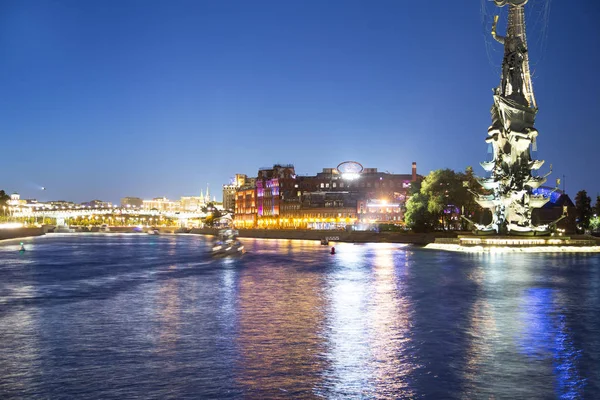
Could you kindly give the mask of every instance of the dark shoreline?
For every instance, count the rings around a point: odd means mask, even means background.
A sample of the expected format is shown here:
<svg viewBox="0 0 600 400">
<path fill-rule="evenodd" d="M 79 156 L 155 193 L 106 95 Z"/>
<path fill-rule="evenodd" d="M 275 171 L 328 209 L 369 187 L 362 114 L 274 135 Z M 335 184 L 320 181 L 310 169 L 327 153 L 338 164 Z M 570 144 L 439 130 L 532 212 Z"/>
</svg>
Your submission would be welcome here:
<svg viewBox="0 0 600 400">
<path fill-rule="evenodd" d="M 360 243 L 394 243 L 405 244 L 426 245 L 434 242 L 437 237 L 452 238 L 457 237 L 457 233 L 425 233 L 421 234 L 417 233 L 391 232 L 343 231 L 296 230 L 273 230 L 251 229 L 239 229 L 239 238 L 277 239 L 292 240 L 314 240 L 319 241 L 326 238 L 330 241 L 337 242 Z M 191 229 L 190 234 L 213 235 L 218 231 L 214 229 Z"/>
<path fill-rule="evenodd" d="M 24 228 L 8 229 L 4 229 L 0 230 L 0 242 L 31 237 L 42 236 L 45 234 L 43 228 L 37 228 Z"/>
<path fill-rule="evenodd" d="M 312 240 L 319 241 L 326 239 L 332 242 L 363 243 L 386 243 L 409 244 L 423 246 L 435 242 L 436 238 L 452 239 L 464 234 L 468 235 L 468 232 L 442 232 L 428 233 L 394 232 L 340 231 L 305 230 L 275 230 L 253 229 L 239 229 L 239 238 L 273 239 L 280 240 Z M 0 230 L 0 242 L 30 237 L 42 236 L 46 234 L 47 229 L 41 228 L 19 228 L 15 229 Z M 183 232 L 176 228 L 158 228 L 160 233 L 165 234 L 187 233 L 197 235 L 215 235 L 219 229 L 193 229 Z M 117 233 L 146 234 L 133 231 L 134 227 L 111 227 L 107 234 Z M 585 239 L 595 239 L 600 246 L 600 238 L 573 234 L 572 238 Z M 97 226 L 90 232 L 98 232 Z M 86 232 L 74 232 L 78 233 L 88 233 Z"/>
</svg>

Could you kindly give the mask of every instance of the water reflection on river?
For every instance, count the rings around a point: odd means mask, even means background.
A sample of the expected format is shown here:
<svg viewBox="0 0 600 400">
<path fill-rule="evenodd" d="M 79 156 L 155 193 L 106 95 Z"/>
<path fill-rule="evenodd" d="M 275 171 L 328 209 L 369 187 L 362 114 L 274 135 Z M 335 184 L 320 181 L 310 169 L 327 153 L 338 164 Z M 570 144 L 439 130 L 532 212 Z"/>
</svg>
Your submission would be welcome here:
<svg viewBox="0 0 600 400">
<path fill-rule="evenodd" d="M 338 244 L 336 256 L 315 242 L 292 241 L 244 240 L 250 252 L 239 259 L 210 259 L 206 238 L 193 236 L 93 235 L 59 235 L 30 240 L 26 254 L 19 254 L 16 242 L 0 245 L 0 398 L 61 398 L 65 397 L 108 398 L 447 398 L 600 398 L 600 257 L 579 255 L 451 254 L 389 244 L 364 245 Z"/>
</svg>

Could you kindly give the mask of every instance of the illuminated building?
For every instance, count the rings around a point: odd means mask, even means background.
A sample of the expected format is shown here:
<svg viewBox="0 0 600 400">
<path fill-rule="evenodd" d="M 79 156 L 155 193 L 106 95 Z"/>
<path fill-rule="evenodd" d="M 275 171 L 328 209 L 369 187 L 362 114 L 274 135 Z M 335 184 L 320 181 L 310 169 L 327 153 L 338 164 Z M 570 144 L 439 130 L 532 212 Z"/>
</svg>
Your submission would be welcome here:
<svg viewBox="0 0 600 400">
<path fill-rule="evenodd" d="M 155 198 L 151 200 L 143 200 L 143 204 L 142 208 L 147 211 L 152 210 L 163 212 L 176 212 L 180 211 L 180 202 L 175 201 L 171 201 L 165 197 L 160 198 Z"/>
<path fill-rule="evenodd" d="M 257 219 L 256 206 L 256 178 L 248 180 L 245 185 L 241 187 L 236 191 L 235 204 L 234 224 L 238 228 L 255 228 Z"/>
<path fill-rule="evenodd" d="M 81 203 L 82 206 L 92 208 L 108 208 L 112 207 L 112 203 L 99 200 L 92 200 L 92 201 Z"/>
<path fill-rule="evenodd" d="M 314 176 L 297 176 L 292 165 L 275 165 L 271 168 L 260 169 L 254 186 L 241 188 L 236 191 L 236 226 L 245 227 L 299 229 L 345 229 L 360 222 L 403 224 L 403 208 L 410 192 L 411 184 L 423 178 L 417 174 L 416 163 L 412 163 L 412 174 L 394 174 L 387 172 L 380 172 L 375 168 L 363 168 L 360 164 L 353 162 L 345 162 L 334 168 L 325 168 Z M 351 173 L 340 166 L 350 164 Z"/>
<path fill-rule="evenodd" d="M 293 165 L 285 165 L 277 164 L 270 168 L 263 168 L 259 169 L 256 181 L 256 205 L 257 221 L 258 227 L 279 227 L 280 223 L 280 207 L 282 200 L 289 196 L 293 196 L 296 177 L 295 170 Z"/>
<path fill-rule="evenodd" d="M 130 207 L 141 208 L 143 205 L 143 201 L 141 198 L 135 197 L 123 197 L 125 198 L 121 198 L 120 204 L 122 208 Z"/>
<path fill-rule="evenodd" d="M 180 205 L 180 210 L 183 211 L 196 212 L 201 210 L 201 208 L 206 206 L 205 198 L 201 195 L 202 196 L 187 196 L 181 197 L 179 201 Z"/>
<path fill-rule="evenodd" d="M 548 224 L 559 219 L 564 215 L 565 217 L 556 224 L 557 229 L 561 232 L 566 233 L 576 233 L 577 220 L 577 212 L 574 204 L 568 195 L 562 191 L 555 188 L 551 188 L 543 186 L 531 191 L 535 195 L 540 195 L 550 199 L 547 203 L 539 209 L 533 210 L 532 220 L 538 224 Z"/>
<path fill-rule="evenodd" d="M 39 204 L 41 205 L 53 207 L 58 207 L 75 208 L 78 206 L 73 202 L 62 200 L 58 200 L 56 201 L 50 201 L 43 203 Z"/>
<path fill-rule="evenodd" d="M 234 210 L 235 208 L 235 200 L 237 188 L 234 184 L 230 184 L 228 185 L 223 185 L 223 208 L 226 210 Z"/>
<path fill-rule="evenodd" d="M 10 195 L 10 200 L 8 200 L 6 204 L 9 206 L 21 206 L 27 204 L 27 202 L 26 200 L 22 200 L 21 201 L 20 196 L 18 193 L 14 193 Z"/>
<path fill-rule="evenodd" d="M 362 223 L 374 223 L 395 224 L 399 224 L 403 222 L 403 205 L 398 201 L 389 201 L 386 199 L 372 199 L 368 200 L 362 200 L 358 202 L 358 211 L 359 221 Z M 403 201 L 407 196 L 402 196 Z"/>
<path fill-rule="evenodd" d="M 235 205 L 236 193 L 237 189 L 245 185 L 246 184 L 247 176 L 243 174 L 236 174 L 235 178 L 230 182 L 232 183 L 223 186 L 223 210 L 235 210 Z"/>
<path fill-rule="evenodd" d="M 318 229 L 345 229 L 347 226 L 352 225 L 356 222 L 357 215 L 356 210 L 356 193 L 344 192 L 317 191 L 313 192 L 306 192 L 296 198 L 293 198 L 283 202 L 281 209 L 281 228 Z"/>
</svg>

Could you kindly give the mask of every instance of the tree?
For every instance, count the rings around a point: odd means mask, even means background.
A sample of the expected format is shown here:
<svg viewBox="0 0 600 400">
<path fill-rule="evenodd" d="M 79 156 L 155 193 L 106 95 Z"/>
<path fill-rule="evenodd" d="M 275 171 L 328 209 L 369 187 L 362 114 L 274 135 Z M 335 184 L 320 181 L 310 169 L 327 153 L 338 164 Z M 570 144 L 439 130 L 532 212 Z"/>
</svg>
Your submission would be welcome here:
<svg viewBox="0 0 600 400">
<path fill-rule="evenodd" d="M 433 216 L 428 210 L 428 197 L 418 191 L 410 197 L 406 203 L 405 222 L 408 227 L 415 232 L 426 232 L 432 229 L 435 223 Z"/>
<path fill-rule="evenodd" d="M 481 215 L 483 211 L 476 201 L 474 196 L 469 189 L 477 193 L 485 193 L 475 176 L 472 167 L 467 167 L 464 172 L 458 172 L 448 169 L 441 169 L 430 172 L 419 185 L 413 185 L 412 194 L 406 204 L 405 220 L 408 227 L 415 231 L 426 231 L 432 229 L 468 229 L 469 223 L 463 219 L 462 215 L 472 218 L 477 214 Z"/>
<path fill-rule="evenodd" d="M 599 216 L 595 216 L 590 219 L 590 228 L 593 232 L 597 232 L 600 231 L 600 218 Z"/>
<path fill-rule="evenodd" d="M 6 206 L 8 201 L 10 200 L 10 196 L 6 194 L 4 190 L 0 190 L 0 206 Z"/>
<path fill-rule="evenodd" d="M 576 194 L 575 201 L 575 205 L 577 216 L 576 220 L 579 231 L 584 231 L 590 228 L 590 220 L 592 216 L 591 198 L 587 194 L 586 190 L 581 190 Z"/>
<path fill-rule="evenodd" d="M 426 195 L 429 198 L 427 207 L 428 211 L 433 215 L 436 221 L 436 226 L 443 229 L 460 229 L 464 227 L 461 216 L 465 208 L 474 209 L 479 206 L 474 202 L 473 196 L 463 182 L 467 181 L 469 185 L 476 186 L 471 181 L 476 181 L 472 169 L 468 167 L 464 173 L 458 173 L 449 169 L 444 169 L 432 171 L 425 179 L 422 184 L 421 193 Z"/>
<path fill-rule="evenodd" d="M 596 202 L 594 206 L 594 208 L 593 213 L 598 217 L 600 217 L 600 195 L 597 195 Z"/>
<path fill-rule="evenodd" d="M 10 196 L 7 195 L 4 190 L 0 190 L 0 216 L 5 217 L 6 217 L 8 201 L 10 200 Z"/>
</svg>

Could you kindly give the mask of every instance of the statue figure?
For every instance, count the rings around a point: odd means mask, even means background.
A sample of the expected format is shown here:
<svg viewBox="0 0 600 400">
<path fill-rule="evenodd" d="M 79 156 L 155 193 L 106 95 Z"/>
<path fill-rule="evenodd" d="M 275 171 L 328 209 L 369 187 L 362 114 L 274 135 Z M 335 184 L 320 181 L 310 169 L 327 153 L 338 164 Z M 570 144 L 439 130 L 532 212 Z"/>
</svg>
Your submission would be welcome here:
<svg viewBox="0 0 600 400">
<path fill-rule="evenodd" d="M 494 0 L 495 4 L 499 7 L 502 7 L 508 4 L 513 5 L 519 6 L 520 5 L 524 5 L 529 1 L 527 0 Z"/>
<path fill-rule="evenodd" d="M 523 86 L 524 85 L 523 70 L 523 64 L 525 60 L 525 56 L 527 49 L 521 37 L 509 34 L 506 36 L 497 35 L 497 28 L 498 16 L 495 16 L 492 28 L 492 35 L 495 40 L 504 45 L 505 49 L 505 53 L 502 66 L 502 81 L 499 90 L 499 94 L 506 97 L 511 97 L 520 102 L 525 101 Z M 510 93 L 509 90 L 509 83 L 510 85 Z"/>
<path fill-rule="evenodd" d="M 484 196 L 475 193 L 477 203 L 492 212 L 492 221 L 489 225 L 474 224 L 477 232 L 516 235 L 549 235 L 552 225 L 536 225 L 532 220 L 532 209 L 541 207 L 549 200 L 548 196 L 534 195 L 534 190 L 544 183 L 549 173 L 543 176 L 533 176 L 532 171 L 537 170 L 545 163 L 541 160 L 533 160 L 531 149 L 535 149 L 536 140 L 538 133 L 534 126 L 537 107 L 531 81 L 525 31 L 525 17 L 524 6 L 529 0 L 493 0 L 498 7 L 509 6 L 507 34 L 503 36 L 497 34 L 498 17 L 494 18 L 491 33 L 494 39 L 504 46 L 504 55 L 502 65 L 502 75 L 500 85 L 494 89 L 494 104 L 491 109 L 492 124 L 488 129 L 485 141 L 492 146 L 493 154 L 492 160 L 480 163 L 484 170 L 491 173 L 489 178 L 477 179 L 487 192 Z"/>
</svg>

